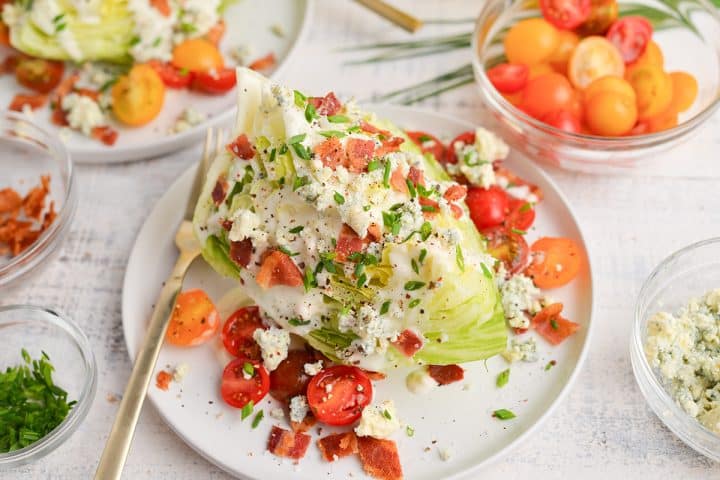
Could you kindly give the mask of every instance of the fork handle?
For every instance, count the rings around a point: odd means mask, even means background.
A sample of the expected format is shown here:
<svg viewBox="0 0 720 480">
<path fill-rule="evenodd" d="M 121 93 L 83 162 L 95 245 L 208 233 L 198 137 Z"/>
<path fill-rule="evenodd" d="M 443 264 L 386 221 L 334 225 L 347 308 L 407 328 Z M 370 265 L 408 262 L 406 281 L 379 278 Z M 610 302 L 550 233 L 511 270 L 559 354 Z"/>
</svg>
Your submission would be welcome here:
<svg viewBox="0 0 720 480">
<path fill-rule="evenodd" d="M 184 277 L 191 263 L 197 256 L 197 252 L 181 253 L 170 277 L 163 287 L 158 298 L 141 348 L 138 354 L 121 402 L 111 431 L 96 471 L 95 480 L 116 480 L 120 479 L 141 410 L 154 369 L 178 295 L 181 289 Z"/>
</svg>

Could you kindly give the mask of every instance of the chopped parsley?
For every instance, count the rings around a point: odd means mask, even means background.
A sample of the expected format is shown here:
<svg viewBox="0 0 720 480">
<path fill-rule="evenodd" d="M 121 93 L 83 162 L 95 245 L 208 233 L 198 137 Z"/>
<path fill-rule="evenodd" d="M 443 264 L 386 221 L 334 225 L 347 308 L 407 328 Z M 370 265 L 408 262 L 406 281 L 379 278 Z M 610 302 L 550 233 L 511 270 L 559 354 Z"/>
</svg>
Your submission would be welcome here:
<svg viewBox="0 0 720 480">
<path fill-rule="evenodd" d="M 328 117 L 327 115 L 327 120 L 332 123 L 349 123 L 350 119 L 346 116 L 342 115 L 329 115 Z"/>
<path fill-rule="evenodd" d="M 554 318 L 553 317 L 550 321 L 550 324 L 553 330 L 558 330 L 559 328 L 559 326 L 556 319 Z"/>
<path fill-rule="evenodd" d="M 417 274 L 419 274 L 419 267 L 417 262 L 415 259 L 411 259 L 411 267 L 413 271 Z"/>
<path fill-rule="evenodd" d="M 186 22 L 184 22 L 180 24 L 180 28 L 183 33 L 189 34 L 194 33 L 197 29 L 197 28 L 194 24 Z"/>
<path fill-rule="evenodd" d="M 408 291 L 413 291 L 418 290 L 422 288 L 426 285 L 426 283 L 421 281 L 409 281 L 404 284 L 404 289 Z"/>
<path fill-rule="evenodd" d="M 297 234 L 301 232 L 304 228 L 304 226 L 300 225 L 289 230 L 289 233 L 293 234 Z"/>
<path fill-rule="evenodd" d="M 390 211 L 392 212 L 382 212 L 384 226 L 394 235 L 396 235 L 399 233 L 401 226 L 401 218 L 402 214 L 399 212 Z"/>
<path fill-rule="evenodd" d="M 355 125 L 350 127 L 347 130 L 348 133 L 358 133 L 362 131 L 362 130 L 359 126 Z"/>
<path fill-rule="evenodd" d="M 253 419 L 251 426 L 253 429 L 257 428 L 257 427 L 263 419 L 264 417 L 264 410 L 260 410 L 255 416 Z"/>
<path fill-rule="evenodd" d="M 367 277 L 365 273 L 362 273 L 358 279 L 357 278 L 356 286 L 359 288 L 363 287 L 365 284 L 367 280 Z"/>
<path fill-rule="evenodd" d="M 296 317 L 294 317 L 288 320 L 288 324 L 292 326 L 304 326 L 309 324 L 312 322 L 309 320 L 302 320 Z"/>
<path fill-rule="evenodd" d="M 343 195 L 336 191 L 333 196 L 334 199 L 337 204 L 342 205 L 345 203 L 345 199 Z"/>
<path fill-rule="evenodd" d="M 420 135 L 418 139 L 421 143 L 427 142 L 433 140 L 431 136 L 427 135 L 423 134 L 424 135 Z"/>
<path fill-rule="evenodd" d="M 512 411 L 505 409 L 501 409 L 493 411 L 493 416 L 501 420 L 508 420 L 516 417 L 516 416 Z"/>
<path fill-rule="evenodd" d="M 309 149 L 300 143 L 295 143 L 291 144 L 291 146 L 294 151 L 297 155 L 299 157 L 304 160 L 310 160 L 311 158 L 310 152 Z"/>
<path fill-rule="evenodd" d="M 140 43 L 141 42 L 141 38 L 139 36 L 135 36 L 133 37 L 132 37 L 129 43 L 129 46 L 134 46 Z"/>
<path fill-rule="evenodd" d="M 528 202 L 526 202 L 519 208 L 519 212 L 521 213 L 525 213 L 531 210 L 532 210 L 533 206 L 532 203 Z"/>
<path fill-rule="evenodd" d="M 510 370 L 509 368 L 499 373 L 496 379 L 496 385 L 499 389 L 503 387 L 508 383 L 510 375 Z"/>
<path fill-rule="evenodd" d="M 243 420 L 250 416 L 252 414 L 254 407 L 254 403 L 251 399 L 247 404 L 242 407 L 241 412 L 241 420 Z"/>
</svg>

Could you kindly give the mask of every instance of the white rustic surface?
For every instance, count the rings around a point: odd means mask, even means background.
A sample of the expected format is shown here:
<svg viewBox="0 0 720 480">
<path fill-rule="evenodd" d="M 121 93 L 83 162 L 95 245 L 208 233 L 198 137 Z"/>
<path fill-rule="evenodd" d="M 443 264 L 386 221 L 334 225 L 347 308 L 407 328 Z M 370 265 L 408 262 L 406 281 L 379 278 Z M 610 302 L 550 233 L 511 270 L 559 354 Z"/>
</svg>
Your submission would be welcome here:
<svg viewBox="0 0 720 480">
<path fill-rule="evenodd" d="M 687 448 L 669 432 L 649 410 L 635 384 L 627 352 L 634 302 L 642 281 L 662 258 L 684 245 L 720 234 L 719 183 L 720 138 L 714 135 L 720 125 L 717 115 L 694 141 L 675 154 L 668 154 L 634 177 L 597 177 L 554 171 L 550 173 L 573 203 L 589 243 L 596 280 L 596 327 L 589 357 L 579 380 L 558 410 L 536 434 L 517 450 L 482 473 L 482 479 L 547 478 L 720 478 L 720 467 Z M 0 295 L 0 304 L 31 303 L 55 307 L 71 315 L 85 329 L 96 352 L 100 372 L 97 398 L 87 419 L 67 444 L 38 463 L 13 470 L 0 470 L 0 478 L 10 480 L 32 478 L 65 480 L 91 477 L 118 405 L 107 399 L 120 395 L 131 371 L 122 335 L 120 304 L 122 279 L 128 255 L 138 229 L 165 188 L 198 157 L 197 149 L 154 160 L 124 166 L 79 168 L 80 204 L 74 227 L 58 258 L 41 273 Z M 391 64 L 354 67 L 341 65 L 346 56 L 333 50 L 342 45 L 408 37 L 349 1 L 317 0 L 313 26 L 284 78 L 307 92 L 321 93 L 333 88 L 338 94 L 363 99 L 430 77 L 466 62 L 468 52 Z M 147 406 L 142 414 L 124 478 L 145 480 L 224 479 L 229 478 L 189 449 L 163 423 L 152 407 Z M 424 18 L 474 17 L 479 3 L 471 0 L 395 1 Z M 478 97 L 472 85 L 427 102 L 423 106 L 480 122 Z M 423 35 L 469 29 L 468 25 L 427 28 Z"/>
</svg>

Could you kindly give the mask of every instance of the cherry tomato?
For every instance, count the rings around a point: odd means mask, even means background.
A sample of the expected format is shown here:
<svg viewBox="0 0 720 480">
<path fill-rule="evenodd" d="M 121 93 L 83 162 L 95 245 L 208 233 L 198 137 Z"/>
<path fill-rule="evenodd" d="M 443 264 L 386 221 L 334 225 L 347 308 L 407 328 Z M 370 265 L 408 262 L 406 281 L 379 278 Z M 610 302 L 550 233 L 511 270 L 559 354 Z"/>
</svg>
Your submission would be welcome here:
<svg viewBox="0 0 720 480">
<path fill-rule="evenodd" d="M 537 288 L 555 288 L 565 285 L 575 278 L 579 272 L 582 260 L 580 247 L 572 240 L 568 238 L 560 238 L 542 237 L 531 245 L 532 259 L 524 274 L 531 276 Z"/>
<path fill-rule="evenodd" d="M 505 265 L 505 269 L 511 274 L 517 273 L 525 267 L 528 257 L 528 246 L 522 235 L 511 230 L 501 226 L 482 232 L 487 241 L 487 247 L 488 253 Z"/>
<path fill-rule="evenodd" d="M 174 48 L 171 62 L 175 67 L 192 72 L 207 72 L 224 68 L 224 62 L 221 54 L 217 47 L 211 42 L 203 38 L 191 38 L 183 41 Z"/>
<path fill-rule="evenodd" d="M 554 72 L 539 76 L 529 82 L 523 93 L 522 109 L 532 116 L 539 119 L 554 111 L 569 108 L 575 97 L 575 93 L 567 78 L 560 74 Z"/>
<path fill-rule="evenodd" d="M 527 83 L 529 75 L 529 70 L 527 66 L 522 64 L 514 64 L 502 63 L 491 68 L 487 71 L 487 75 L 490 81 L 496 89 L 502 93 L 514 93 L 523 89 Z"/>
<path fill-rule="evenodd" d="M 582 39 L 575 49 L 570 59 L 568 66 L 568 75 L 570 80 L 575 87 L 582 89 L 586 87 L 596 79 L 604 76 L 611 75 L 622 77 L 625 70 L 625 64 L 620 54 L 613 44 L 612 44 L 603 37 L 597 36 L 592 36 Z"/>
<path fill-rule="evenodd" d="M 229 363 L 225 368 L 222 375 L 221 384 L 221 395 L 224 401 L 229 405 L 236 408 L 242 408 L 251 401 L 256 405 L 268 393 L 270 384 L 269 376 L 265 368 L 259 361 L 243 358 L 236 358 Z"/>
<path fill-rule="evenodd" d="M 461 134 L 454 138 L 448 145 L 446 152 L 446 157 L 444 163 L 456 164 L 458 162 L 456 149 L 461 145 L 471 145 L 475 143 L 476 137 L 474 131 L 469 131 Z"/>
<path fill-rule="evenodd" d="M 48 101 L 48 95 L 42 94 L 23 94 L 21 93 L 14 96 L 8 108 L 8 109 L 13 111 L 22 112 L 26 105 L 33 110 L 43 107 Z"/>
<path fill-rule="evenodd" d="M 600 35 L 604 35 L 610 26 L 618 17 L 618 5 L 617 0 L 591 0 L 591 9 L 589 17 L 585 21 L 577 30 L 577 33 L 583 36 Z"/>
<path fill-rule="evenodd" d="M 239 309 L 232 314 L 225 322 L 221 335 L 223 344 L 228 352 L 234 356 L 240 356 L 258 361 L 261 357 L 260 349 L 253 337 L 254 332 L 259 328 L 265 328 L 261 318 L 258 306 L 247 306 Z"/>
<path fill-rule="evenodd" d="M 529 75 L 528 80 L 531 80 L 545 74 L 551 73 L 555 72 L 554 68 L 548 63 L 540 63 L 532 65 L 529 69 Z"/>
<path fill-rule="evenodd" d="M 543 19 L 539 18 L 531 18 L 516 23 L 509 31 L 504 40 L 505 53 L 510 63 L 519 64 L 531 65 L 545 61 L 551 55 L 555 49 L 558 41 L 558 32 L 550 23 Z"/>
<path fill-rule="evenodd" d="M 521 106 L 522 100 L 522 91 L 519 92 L 511 94 L 502 94 L 503 97 L 511 104 L 517 107 Z"/>
<path fill-rule="evenodd" d="M 202 72 L 194 73 L 191 88 L 204 93 L 213 94 L 224 94 L 236 86 L 236 72 L 234 68 L 224 68 L 219 70 L 215 70 L 208 72 Z"/>
<path fill-rule="evenodd" d="M 446 148 L 443 142 L 436 137 L 424 131 L 406 131 L 406 133 L 411 140 L 420 147 L 423 153 L 430 153 L 438 161 L 443 161 L 446 154 Z"/>
<path fill-rule="evenodd" d="M 514 228 L 520 230 L 526 231 L 533 225 L 535 218 L 535 210 L 532 204 L 524 200 L 514 198 L 510 198 L 509 203 L 509 212 L 504 223 L 506 228 L 510 229 Z"/>
<path fill-rule="evenodd" d="M 639 16 L 628 16 L 619 19 L 612 24 L 606 35 L 607 39 L 618 49 L 625 63 L 630 63 L 638 59 L 645 50 L 652 35 L 653 30 L 651 24 L 646 18 Z"/>
<path fill-rule="evenodd" d="M 145 64 L 135 64 L 129 73 L 118 78 L 111 91 L 112 99 L 112 110 L 119 121 L 130 126 L 140 126 L 148 123 L 154 119 L 160 112 L 164 103 L 165 87 L 160 77 L 153 68 Z"/>
<path fill-rule="evenodd" d="M 212 338 L 219 326 L 220 322 L 219 314 L 211 300 L 204 291 L 197 289 L 192 289 L 179 293 L 166 334 L 166 339 L 170 344 L 178 346 L 192 346 L 201 344 Z"/>
<path fill-rule="evenodd" d="M 583 92 L 583 98 L 586 103 L 594 96 L 600 92 L 609 91 L 630 97 L 634 103 L 636 100 L 635 92 L 630 84 L 622 78 L 614 76 L 606 76 L 594 80 Z"/>
<path fill-rule="evenodd" d="M 644 64 L 631 67 L 626 74 L 626 78 L 635 91 L 638 111 L 638 118 L 642 120 L 659 114 L 663 112 L 670 106 L 673 96 L 673 86 L 671 77 L 667 74 L 658 66 L 647 64 Z"/>
<path fill-rule="evenodd" d="M 319 421 L 329 425 L 347 425 L 358 419 L 361 415 L 363 408 L 371 402 L 373 391 L 372 385 L 367 375 L 357 367 L 344 365 L 338 365 L 326 368 L 312 378 L 307 388 L 307 401 L 312 412 Z"/>
<path fill-rule="evenodd" d="M 630 64 L 629 63 L 628 68 L 643 64 L 649 64 L 657 66 L 663 69 L 664 65 L 664 57 L 662 52 L 656 41 L 650 40 L 647 45 L 644 51 L 640 56 L 640 57 Z"/>
<path fill-rule="evenodd" d="M 557 28 L 563 30 L 573 30 L 589 18 L 591 10 L 591 4 L 590 0 L 540 0 L 540 6 L 543 17 Z"/>
<path fill-rule="evenodd" d="M 630 131 L 638 120 L 638 111 L 634 100 L 630 96 L 612 91 L 601 91 L 594 95 L 585 105 L 585 117 L 586 123 L 591 132 L 596 135 L 607 136 L 618 136 L 623 135 Z"/>
<path fill-rule="evenodd" d="M 548 62 L 555 71 L 564 75 L 567 73 L 567 66 L 572 53 L 580 40 L 577 34 L 571 31 L 565 30 L 560 30 L 558 33 L 558 42 L 556 48 L 547 60 Z"/>
<path fill-rule="evenodd" d="M 476 187 L 469 187 L 465 201 L 466 201 L 470 212 L 470 216 L 477 229 L 481 231 L 485 229 L 497 226 L 502 224 L 506 217 L 509 206 L 509 198 L 505 190 L 497 186 L 493 186 L 488 189 Z"/>
<path fill-rule="evenodd" d="M 304 368 L 305 364 L 317 362 L 317 358 L 314 354 L 306 350 L 290 350 L 286 359 L 281 362 L 276 369 L 270 373 L 270 395 L 279 401 L 284 402 L 288 402 L 293 397 L 299 395 L 304 395 L 311 377 L 305 373 Z"/>
<path fill-rule="evenodd" d="M 673 128 L 678 125 L 678 113 L 672 104 L 663 112 L 655 116 L 646 119 L 644 123 L 645 123 L 649 132 L 653 133 Z"/>
<path fill-rule="evenodd" d="M 34 58 L 20 57 L 15 68 L 15 74 L 18 83 L 30 89 L 40 93 L 48 93 L 58 86 L 63 76 L 65 63 L 61 62 Z"/>
<path fill-rule="evenodd" d="M 580 133 L 582 129 L 581 123 L 577 116 L 576 116 L 568 110 L 556 110 L 545 115 L 542 119 L 542 121 L 558 129 L 571 133 Z"/>
<path fill-rule="evenodd" d="M 698 83 L 694 76 L 688 73 L 679 71 L 669 73 L 672 83 L 672 107 L 679 113 L 686 111 L 691 107 L 697 97 L 698 91 Z"/>
<path fill-rule="evenodd" d="M 158 74 L 165 85 L 170 88 L 177 89 L 182 89 L 188 87 L 192 79 L 192 76 L 190 72 L 176 67 L 170 63 L 163 62 L 156 60 L 151 60 L 148 63 Z"/>
</svg>

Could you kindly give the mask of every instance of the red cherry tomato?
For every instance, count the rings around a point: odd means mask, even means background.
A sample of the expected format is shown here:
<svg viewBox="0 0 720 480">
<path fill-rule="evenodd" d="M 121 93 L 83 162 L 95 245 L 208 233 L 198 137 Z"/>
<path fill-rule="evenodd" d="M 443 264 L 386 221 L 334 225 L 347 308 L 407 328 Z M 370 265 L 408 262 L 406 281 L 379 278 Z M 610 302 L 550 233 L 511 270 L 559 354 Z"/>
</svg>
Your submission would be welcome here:
<svg viewBox="0 0 720 480">
<path fill-rule="evenodd" d="M 470 211 L 470 216 L 478 230 L 483 230 L 500 225 L 505 221 L 509 206 L 509 198 L 505 190 L 497 186 L 486 189 L 475 187 L 470 187 L 467 192 L 466 201 Z"/>
<path fill-rule="evenodd" d="M 251 401 L 256 404 L 268 393 L 270 382 L 268 373 L 262 364 L 258 361 L 245 358 L 238 358 L 231 361 L 224 369 L 221 382 L 221 395 L 224 401 L 229 405 L 236 408 L 242 408 Z"/>
<path fill-rule="evenodd" d="M 221 68 L 223 69 L 213 70 L 206 72 L 194 72 L 191 87 L 194 90 L 209 94 L 223 94 L 234 88 L 236 84 L 236 76 L 234 68 Z"/>
<path fill-rule="evenodd" d="M 40 93 L 48 93 L 58 86 L 63 77 L 64 69 L 64 63 L 60 62 L 41 59 L 25 57 L 20 57 L 15 68 L 15 73 L 18 83 L 30 89 Z"/>
<path fill-rule="evenodd" d="M 492 229 L 484 231 L 483 234 L 486 238 L 488 252 L 495 258 L 503 262 L 507 271 L 512 275 L 523 269 L 527 262 L 529 249 L 527 243 L 521 235 L 510 230 L 504 227 L 497 227 Z"/>
<path fill-rule="evenodd" d="M 445 161 L 441 163 L 449 163 L 453 164 L 457 163 L 456 144 L 470 145 L 474 144 L 476 139 L 474 131 L 469 131 L 461 134 L 456 137 L 449 143 L 447 148 Z"/>
<path fill-rule="evenodd" d="M 521 108 L 534 118 L 541 119 L 546 115 L 556 110 L 572 108 L 572 105 L 575 99 L 575 92 L 572 86 L 568 80 L 564 75 L 557 73 L 546 73 L 532 79 L 528 83 L 523 92 L 523 99 L 521 104 Z"/>
<path fill-rule="evenodd" d="M 282 402 L 288 402 L 292 397 L 305 394 L 307 386 L 311 378 L 304 372 L 304 365 L 308 363 L 313 363 L 318 360 L 313 354 L 305 350 L 290 350 L 288 354 L 287 358 L 282 361 L 275 370 L 270 373 L 270 393 L 272 397 Z"/>
<path fill-rule="evenodd" d="M 646 18 L 639 16 L 628 16 L 619 19 L 612 24 L 606 35 L 606 37 L 619 51 L 625 63 L 630 63 L 638 59 L 645 50 L 651 38 L 653 31 L 652 25 Z"/>
<path fill-rule="evenodd" d="M 530 70 L 527 65 L 521 64 L 516 64 L 502 63 L 491 68 L 487 71 L 487 75 L 490 81 L 496 89 L 502 93 L 514 93 L 523 89 L 528 82 Z"/>
<path fill-rule="evenodd" d="M 505 220 L 505 226 L 510 229 L 516 229 L 526 231 L 531 227 L 535 219 L 535 211 L 532 205 L 526 201 L 515 198 L 510 198 L 509 203 L 509 212 Z"/>
<path fill-rule="evenodd" d="M 407 131 L 406 133 L 411 140 L 420 147 L 423 153 L 431 153 L 437 161 L 442 162 L 446 154 L 446 148 L 442 141 L 436 137 L 424 131 Z"/>
<path fill-rule="evenodd" d="M 572 133 L 580 133 L 582 128 L 581 124 L 577 117 L 567 110 L 557 110 L 545 115 L 542 119 L 542 121 L 558 129 Z"/>
<path fill-rule="evenodd" d="M 591 0 L 540 0 L 540 8 L 545 19 L 559 29 L 568 30 L 572 30 L 579 26 L 589 18 L 591 11 Z"/>
<path fill-rule="evenodd" d="M 223 343 L 226 349 L 231 355 L 248 358 L 255 360 L 259 360 L 261 356 L 260 348 L 253 338 L 253 334 L 257 328 L 265 328 L 262 322 L 259 310 L 257 306 L 249 306 L 240 308 L 229 317 L 225 323 L 221 335 Z"/>
<path fill-rule="evenodd" d="M 163 62 L 156 60 L 151 60 L 148 64 L 156 71 L 165 85 L 170 88 L 177 89 L 187 88 L 190 84 L 192 79 L 192 73 L 188 71 L 176 67 L 168 62 Z"/>
<path fill-rule="evenodd" d="M 319 421 L 329 425 L 347 425 L 358 419 L 361 415 L 363 408 L 371 402 L 373 390 L 370 380 L 366 374 L 357 367 L 344 365 L 337 365 L 325 369 L 313 377 L 307 387 L 307 398 L 309 406 L 315 416 Z"/>
</svg>

